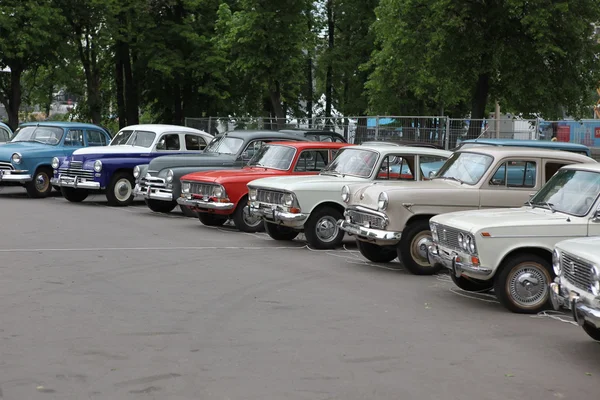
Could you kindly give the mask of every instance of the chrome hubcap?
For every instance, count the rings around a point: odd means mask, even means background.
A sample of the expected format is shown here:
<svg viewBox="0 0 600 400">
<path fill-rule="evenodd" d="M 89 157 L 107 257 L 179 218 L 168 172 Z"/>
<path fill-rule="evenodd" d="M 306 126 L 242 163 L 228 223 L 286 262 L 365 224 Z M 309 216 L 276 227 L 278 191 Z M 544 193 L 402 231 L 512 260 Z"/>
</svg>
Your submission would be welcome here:
<svg viewBox="0 0 600 400">
<path fill-rule="evenodd" d="M 36 176 L 35 180 L 35 184 L 36 188 L 39 192 L 43 192 L 47 190 L 49 185 L 48 177 L 43 173 L 41 173 Z"/>
<path fill-rule="evenodd" d="M 432 240 L 431 232 L 429 230 L 418 233 L 413 239 L 410 247 L 411 255 L 412 259 L 418 264 L 422 266 L 430 266 L 427 255 L 427 243 Z"/>
<path fill-rule="evenodd" d="M 115 197 L 120 201 L 124 201 L 128 200 L 131 195 L 132 191 L 132 187 L 130 182 L 126 179 L 121 179 L 116 183 L 115 188 Z"/>
<path fill-rule="evenodd" d="M 319 239 L 324 242 L 329 242 L 333 241 L 336 237 L 338 233 L 338 228 L 336 222 L 337 222 L 333 217 L 329 216 L 324 216 L 317 222 L 316 227 L 316 234 Z"/>
<path fill-rule="evenodd" d="M 254 216 L 250 215 L 248 206 L 247 206 L 245 207 L 244 207 L 242 215 L 243 215 L 243 220 L 245 224 L 251 227 L 254 227 L 258 225 L 262 222 L 260 218 L 258 216 Z"/>
<path fill-rule="evenodd" d="M 508 281 L 510 294 L 515 303 L 525 307 L 531 307 L 545 301 L 548 290 L 548 283 L 546 274 L 537 267 L 530 265 L 525 265 L 514 272 Z"/>
</svg>

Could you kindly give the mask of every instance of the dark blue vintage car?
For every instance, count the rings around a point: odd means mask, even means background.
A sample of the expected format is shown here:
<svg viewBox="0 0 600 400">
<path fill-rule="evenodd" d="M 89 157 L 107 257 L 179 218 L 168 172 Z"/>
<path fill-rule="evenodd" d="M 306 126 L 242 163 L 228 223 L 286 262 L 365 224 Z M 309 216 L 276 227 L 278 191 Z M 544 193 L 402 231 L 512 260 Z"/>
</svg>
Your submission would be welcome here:
<svg viewBox="0 0 600 400">
<path fill-rule="evenodd" d="M 126 127 L 119 131 L 109 145 L 92 149 L 81 149 L 75 152 L 69 157 L 61 159 L 57 158 L 53 160 L 54 176 L 51 184 L 59 186 L 64 197 L 71 202 L 80 202 L 86 199 L 89 194 L 94 192 L 105 193 L 110 206 L 126 206 L 135 200 L 133 191 L 134 183 L 133 169 L 136 165 L 149 163 L 154 158 L 166 155 L 193 153 L 200 153 L 212 139 L 212 135 L 196 129 L 180 126 L 169 125 L 147 124 Z"/>
<path fill-rule="evenodd" d="M 0 186 L 24 186 L 29 196 L 35 198 L 47 197 L 53 189 L 51 185 L 52 169 L 51 164 L 54 157 L 64 157 L 69 156 L 76 150 L 83 147 L 100 146 L 106 145 L 111 139 L 109 133 L 104 129 L 95 125 L 82 123 L 64 122 L 33 122 L 20 125 L 10 142 L 0 145 Z"/>
</svg>

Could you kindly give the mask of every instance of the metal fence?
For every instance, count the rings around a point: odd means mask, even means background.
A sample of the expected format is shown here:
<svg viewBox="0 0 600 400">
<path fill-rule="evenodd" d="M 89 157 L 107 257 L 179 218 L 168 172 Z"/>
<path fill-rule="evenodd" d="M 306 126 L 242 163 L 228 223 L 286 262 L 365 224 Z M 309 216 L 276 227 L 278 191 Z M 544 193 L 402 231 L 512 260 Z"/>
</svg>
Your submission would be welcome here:
<svg viewBox="0 0 600 400">
<path fill-rule="evenodd" d="M 557 140 L 563 142 L 581 143 L 590 147 L 600 147 L 600 119 L 580 120 L 545 121 L 541 119 L 524 119 L 514 118 L 473 120 L 469 119 L 454 119 L 442 116 L 377 116 L 371 117 L 364 116 L 360 117 L 323 117 L 308 119 L 281 119 L 257 117 L 253 118 L 223 118 L 219 117 L 197 118 L 186 118 L 185 122 L 186 126 L 201 129 L 214 135 L 237 129 L 279 130 L 284 129 L 313 129 L 334 131 L 343 135 L 349 142 L 358 144 L 371 140 L 407 143 L 430 143 L 446 149 L 452 149 L 463 140 L 475 138 L 495 138 L 525 140 Z"/>
</svg>

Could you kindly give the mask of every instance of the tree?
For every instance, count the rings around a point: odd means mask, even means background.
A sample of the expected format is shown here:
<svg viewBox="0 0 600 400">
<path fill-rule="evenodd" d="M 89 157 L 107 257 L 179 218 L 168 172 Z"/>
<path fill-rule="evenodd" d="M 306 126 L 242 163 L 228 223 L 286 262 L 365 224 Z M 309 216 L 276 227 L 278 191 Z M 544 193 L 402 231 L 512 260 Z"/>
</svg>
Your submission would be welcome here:
<svg viewBox="0 0 600 400">
<path fill-rule="evenodd" d="M 61 45 L 61 28 L 64 22 L 59 10 L 52 5 L 51 0 L 1 0 L 0 5 L 0 70 L 9 69 L 11 72 L 0 72 L 0 101 L 6 108 L 9 119 L 9 124 L 13 130 L 17 128 L 19 121 L 18 113 L 21 106 L 22 89 L 21 84 L 21 79 L 23 72 L 42 65 L 46 65 L 57 59 Z"/>
<path fill-rule="evenodd" d="M 489 100 L 498 100 L 507 109 L 514 109 L 524 113 L 539 113 L 550 117 L 555 116 L 560 104 L 571 114 L 578 117 L 589 104 L 585 95 L 600 79 L 600 71 L 597 67 L 599 46 L 592 38 L 591 22 L 600 20 L 600 9 L 596 0 L 581 0 L 558 2 L 547 0 L 488 0 L 475 2 L 463 0 L 382 0 L 376 11 L 378 19 L 373 25 L 379 47 L 373 54 L 372 63 L 373 70 L 367 86 L 372 109 L 388 111 L 405 108 L 416 112 L 442 109 L 457 113 L 464 110 L 464 104 L 469 104 L 471 119 L 485 118 Z"/>
</svg>

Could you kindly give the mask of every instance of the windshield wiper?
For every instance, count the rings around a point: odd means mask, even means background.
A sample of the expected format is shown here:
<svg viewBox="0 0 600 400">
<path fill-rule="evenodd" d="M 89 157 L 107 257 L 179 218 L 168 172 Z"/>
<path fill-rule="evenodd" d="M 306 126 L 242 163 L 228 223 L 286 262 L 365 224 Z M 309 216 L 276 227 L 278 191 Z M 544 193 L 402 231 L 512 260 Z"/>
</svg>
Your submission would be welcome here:
<svg viewBox="0 0 600 400">
<path fill-rule="evenodd" d="M 554 207 L 554 204 L 547 202 L 548 201 L 532 203 L 533 202 L 529 201 L 526 203 L 528 204 L 533 208 L 535 208 L 537 206 L 541 207 L 545 206 L 547 208 L 553 213 L 557 212 L 556 211 Z"/>
<path fill-rule="evenodd" d="M 461 184 L 465 184 L 464 183 L 461 179 L 451 176 L 447 177 L 439 177 L 443 179 L 452 180 L 458 182 Z"/>
<path fill-rule="evenodd" d="M 339 176 L 340 174 L 340 173 L 332 171 L 321 171 L 321 175 L 322 175 Z"/>
</svg>

